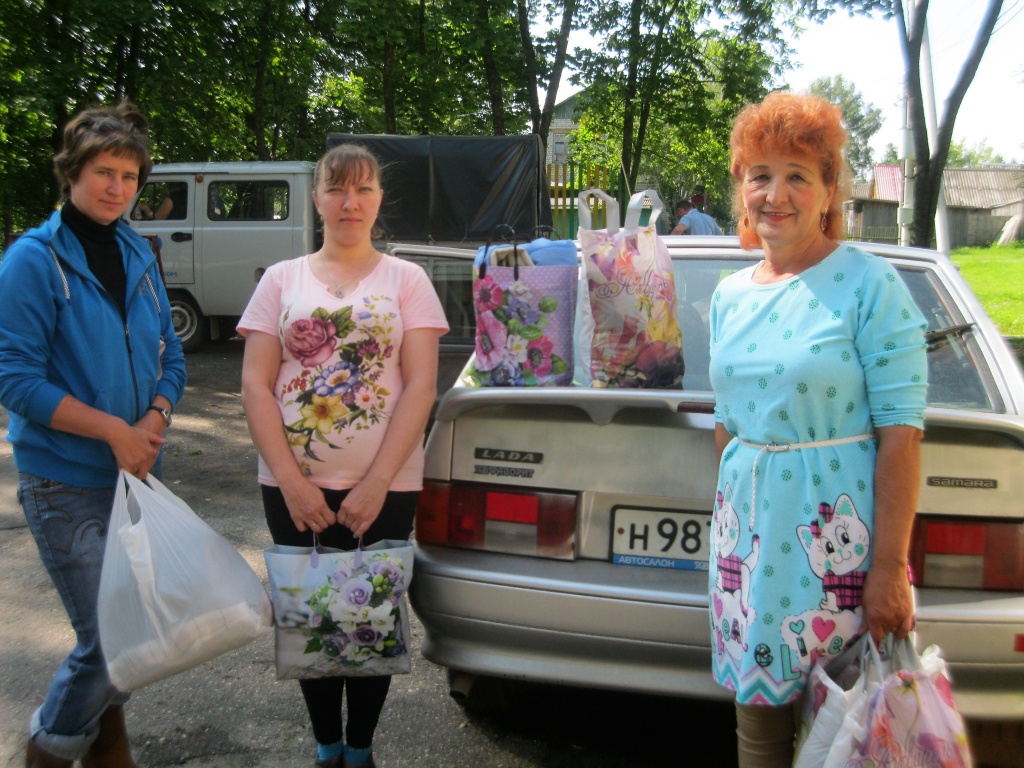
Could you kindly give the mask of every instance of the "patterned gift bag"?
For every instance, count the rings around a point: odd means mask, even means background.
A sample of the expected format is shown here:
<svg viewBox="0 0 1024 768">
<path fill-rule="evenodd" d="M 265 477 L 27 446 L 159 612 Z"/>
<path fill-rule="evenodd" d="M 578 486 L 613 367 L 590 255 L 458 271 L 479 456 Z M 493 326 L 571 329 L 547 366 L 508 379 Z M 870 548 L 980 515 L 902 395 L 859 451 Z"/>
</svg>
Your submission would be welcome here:
<svg viewBox="0 0 1024 768">
<path fill-rule="evenodd" d="M 579 198 L 580 231 L 579 236 L 588 288 L 589 313 L 584 312 L 583 344 L 589 339 L 590 373 L 594 387 L 679 388 L 683 375 L 682 336 L 676 314 L 677 301 L 672 261 L 664 242 L 658 237 L 655 225 L 638 226 L 639 216 L 645 196 L 652 201 L 651 222 L 656 220 L 662 209 L 661 201 L 653 190 L 636 193 L 630 200 L 625 229 L 618 230 L 618 205 L 616 200 L 599 189 L 581 191 Z M 601 199 L 606 207 L 608 226 L 606 230 L 592 230 L 589 200 L 592 195 Z"/>
<path fill-rule="evenodd" d="M 578 271 L 574 245 L 571 254 L 572 264 L 537 264 L 529 255 L 525 247 L 514 243 L 510 246 L 481 248 L 480 260 L 488 262 L 475 266 L 473 291 L 476 320 L 476 353 L 467 371 L 468 383 L 477 386 L 566 386 L 572 383 L 573 359 L 573 325 L 576 309 Z M 545 245 L 544 251 L 554 250 Z"/>
<path fill-rule="evenodd" d="M 320 547 L 297 547 L 274 545 L 264 550 L 275 614 L 275 660 L 278 679 L 297 679 L 342 676 L 370 676 L 409 673 L 411 669 L 411 636 L 406 594 L 413 572 L 413 546 L 409 541 L 384 540 L 352 552 Z"/>
<path fill-rule="evenodd" d="M 871 697 L 867 709 L 863 739 L 843 764 L 848 768 L 917 768 L 921 766 L 942 766 L 946 768 L 972 768 L 973 762 L 968 745 L 965 725 L 955 705 L 945 662 L 935 646 L 931 646 L 919 657 L 910 639 L 895 641 L 892 670 Z"/>
</svg>

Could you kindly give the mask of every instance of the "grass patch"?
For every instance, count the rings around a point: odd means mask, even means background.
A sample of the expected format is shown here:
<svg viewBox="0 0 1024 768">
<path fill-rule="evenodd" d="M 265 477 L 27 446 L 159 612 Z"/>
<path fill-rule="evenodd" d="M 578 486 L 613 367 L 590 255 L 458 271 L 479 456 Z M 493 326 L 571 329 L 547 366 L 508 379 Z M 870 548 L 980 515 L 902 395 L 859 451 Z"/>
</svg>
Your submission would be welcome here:
<svg viewBox="0 0 1024 768">
<path fill-rule="evenodd" d="M 953 251 L 951 258 L 1003 336 L 1010 337 L 1024 337 L 1024 241 L 1017 241 L 1011 245 L 1003 246 L 961 248 Z"/>
</svg>

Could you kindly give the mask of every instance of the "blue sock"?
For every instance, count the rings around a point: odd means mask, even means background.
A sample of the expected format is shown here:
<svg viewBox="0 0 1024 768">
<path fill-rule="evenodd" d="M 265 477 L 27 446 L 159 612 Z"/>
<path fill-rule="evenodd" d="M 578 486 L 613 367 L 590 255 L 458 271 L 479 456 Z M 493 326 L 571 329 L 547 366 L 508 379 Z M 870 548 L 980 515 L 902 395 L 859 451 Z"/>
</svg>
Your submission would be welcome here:
<svg viewBox="0 0 1024 768">
<path fill-rule="evenodd" d="M 326 745 L 317 743 L 317 756 L 318 760 L 332 760 L 338 757 L 345 755 L 346 749 L 344 738 L 332 744 Z"/>
<path fill-rule="evenodd" d="M 351 766 L 358 766 L 368 763 L 372 755 L 372 747 L 360 749 L 348 747 L 345 752 L 345 759 Z"/>
</svg>

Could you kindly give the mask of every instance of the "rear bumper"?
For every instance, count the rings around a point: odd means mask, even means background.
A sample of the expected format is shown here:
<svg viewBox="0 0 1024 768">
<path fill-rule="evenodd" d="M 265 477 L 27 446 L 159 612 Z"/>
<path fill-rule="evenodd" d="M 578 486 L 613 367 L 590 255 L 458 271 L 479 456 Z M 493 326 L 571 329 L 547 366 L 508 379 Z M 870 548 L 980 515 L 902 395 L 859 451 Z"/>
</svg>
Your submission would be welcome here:
<svg viewBox="0 0 1024 768">
<path fill-rule="evenodd" d="M 450 669 L 520 680 L 726 700 L 732 695 L 714 682 L 710 671 L 706 573 L 669 573 L 587 561 L 565 562 L 419 546 L 410 594 L 411 602 L 426 632 L 421 651 L 428 660 Z"/>
<path fill-rule="evenodd" d="M 428 660 L 453 670 L 521 680 L 728 701 L 733 694 L 716 684 L 711 675 L 706 574 L 620 566 L 594 561 L 565 562 L 418 545 L 410 601 L 426 631 L 421 651 Z M 936 643 L 949 666 L 958 708 L 966 718 L 1024 721 L 1024 653 L 1012 651 L 1016 636 L 1024 631 L 1024 598 L 1010 593 L 981 593 L 947 590 L 920 590 L 917 645 L 919 650 Z"/>
<path fill-rule="evenodd" d="M 920 589 L 917 593 L 917 647 L 919 651 L 936 644 L 947 664 L 958 709 L 964 717 L 982 720 L 1024 720 L 1024 596 L 1010 592 L 981 592 L 970 590 Z"/>
</svg>

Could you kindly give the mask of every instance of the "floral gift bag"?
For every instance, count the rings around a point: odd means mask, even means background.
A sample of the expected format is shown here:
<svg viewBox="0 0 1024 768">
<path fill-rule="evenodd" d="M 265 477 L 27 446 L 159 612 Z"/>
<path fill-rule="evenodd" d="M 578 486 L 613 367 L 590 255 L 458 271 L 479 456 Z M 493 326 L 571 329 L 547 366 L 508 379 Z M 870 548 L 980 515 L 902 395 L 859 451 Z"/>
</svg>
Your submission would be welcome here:
<svg viewBox="0 0 1024 768">
<path fill-rule="evenodd" d="M 834 764 L 848 768 L 917 768 L 921 766 L 941 766 L 945 768 L 973 768 L 973 759 L 969 749 L 965 725 L 956 707 L 946 666 L 936 646 L 929 646 L 919 657 L 911 639 L 895 640 L 892 658 L 892 669 L 871 696 L 861 722 L 863 729 L 859 734 L 862 738 Z"/>
<path fill-rule="evenodd" d="M 579 237 L 583 258 L 590 312 L 583 311 L 582 345 L 589 346 L 592 387 L 679 388 L 683 375 L 682 336 L 676 313 L 676 293 L 672 261 L 664 242 L 658 237 L 655 225 L 639 226 L 639 218 L 645 196 L 652 201 L 651 222 L 660 215 L 662 204 L 656 192 L 649 190 L 634 194 L 630 201 L 624 230 L 618 229 L 618 202 L 602 190 L 592 189 L 580 192 L 578 209 L 580 222 Z M 592 230 L 589 199 L 593 195 L 604 202 L 608 223 L 607 230 Z"/>
<path fill-rule="evenodd" d="M 340 676 L 365 676 L 409 673 L 411 668 L 409 616 L 405 594 L 413 574 L 413 546 L 407 541 L 386 540 L 349 552 L 316 546 L 312 548 L 275 545 L 264 551 L 270 582 L 275 618 L 276 674 L 280 680 Z"/>
<path fill-rule="evenodd" d="M 569 386 L 573 381 L 573 326 L 576 310 L 578 268 L 575 244 L 570 241 L 551 241 L 541 237 L 529 243 L 481 247 L 474 269 L 473 295 L 476 320 L 476 354 L 467 371 L 468 383 L 478 386 Z"/>
</svg>

